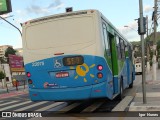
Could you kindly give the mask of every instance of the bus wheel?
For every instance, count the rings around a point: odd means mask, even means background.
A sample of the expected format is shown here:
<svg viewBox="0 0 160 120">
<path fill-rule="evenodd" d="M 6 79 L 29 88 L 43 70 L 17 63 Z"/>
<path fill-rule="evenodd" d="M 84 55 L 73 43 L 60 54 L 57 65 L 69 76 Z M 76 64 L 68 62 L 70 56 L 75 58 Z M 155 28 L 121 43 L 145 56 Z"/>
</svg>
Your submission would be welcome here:
<svg viewBox="0 0 160 120">
<path fill-rule="evenodd" d="M 129 88 L 133 88 L 133 79 L 131 83 L 129 86 Z"/>
<path fill-rule="evenodd" d="M 130 85 L 129 84 L 129 88 L 133 88 L 133 72 L 132 75 L 132 81 Z"/>
<path fill-rule="evenodd" d="M 123 98 L 123 81 L 121 77 L 120 86 L 120 92 L 118 96 L 117 95 L 117 100 L 122 100 Z"/>
</svg>

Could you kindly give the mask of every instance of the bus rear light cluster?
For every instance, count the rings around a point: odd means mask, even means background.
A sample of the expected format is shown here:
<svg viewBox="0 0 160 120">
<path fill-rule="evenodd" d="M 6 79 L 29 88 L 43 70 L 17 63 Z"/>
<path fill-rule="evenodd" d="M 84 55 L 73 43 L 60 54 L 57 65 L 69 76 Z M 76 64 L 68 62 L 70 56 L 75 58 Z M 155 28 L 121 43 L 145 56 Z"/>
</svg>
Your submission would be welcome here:
<svg viewBox="0 0 160 120">
<path fill-rule="evenodd" d="M 103 75 L 100 71 L 97 75 L 98 78 L 102 78 L 103 76 Z"/>
<path fill-rule="evenodd" d="M 103 70 L 103 66 L 102 65 L 98 65 L 97 68 L 100 72 L 101 71 Z"/>
<path fill-rule="evenodd" d="M 32 84 L 33 83 L 31 79 L 29 79 L 28 82 L 28 84 Z"/>
<path fill-rule="evenodd" d="M 28 78 L 31 77 L 31 73 L 29 72 L 27 72 L 27 76 Z"/>
</svg>

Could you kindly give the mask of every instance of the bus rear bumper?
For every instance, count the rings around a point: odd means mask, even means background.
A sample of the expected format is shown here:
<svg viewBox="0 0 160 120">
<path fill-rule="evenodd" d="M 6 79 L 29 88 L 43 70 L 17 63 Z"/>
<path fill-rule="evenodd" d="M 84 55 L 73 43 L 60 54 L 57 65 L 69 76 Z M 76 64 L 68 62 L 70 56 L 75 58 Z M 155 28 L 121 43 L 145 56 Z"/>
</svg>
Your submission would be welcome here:
<svg viewBox="0 0 160 120">
<path fill-rule="evenodd" d="M 107 92 L 106 87 L 106 83 L 104 82 L 99 84 L 88 86 L 74 88 L 58 89 L 31 89 L 30 87 L 29 91 L 30 97 L 32 101 L 36 101 L 47 100 L 51 101 L 51 100 L 55 101 L 59 101 L 74 100 L 82 100 L 94 98 L 99 98 L 106 97 L 108 96 L 106 90 Z"/>
<path fill-rule="evenodd" d="M 90 97 L 90 94 L 92 86 L 88 86 L 86 87 L 73 88 L 59 89 L 31 89 L 29 90 L 30 96 L 32 101 L 45 100 L 63 101 L 64 100 L 72 100 L 87 99 Z"/>
</svg>

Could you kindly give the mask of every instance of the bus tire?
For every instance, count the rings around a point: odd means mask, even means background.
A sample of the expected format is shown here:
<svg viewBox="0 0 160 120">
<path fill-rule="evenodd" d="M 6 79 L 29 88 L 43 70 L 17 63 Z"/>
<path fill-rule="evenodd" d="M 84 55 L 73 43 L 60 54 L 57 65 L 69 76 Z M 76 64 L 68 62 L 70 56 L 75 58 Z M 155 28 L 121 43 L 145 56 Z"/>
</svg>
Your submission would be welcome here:
<svg viewBox="0 0 160 120">
<path fill-rule="evenodd" d="M 122 100 L 123 98 L 123 79 L 121 77 L 120 84 L 120 92 L 118 96 L 117 95 L 117 100 Z"/>
<path fill-rule="evenodd" d="M 129 88 L 133 88 L 133 79 L 131 83 L 129 86 Z"/>
<path fill-rule="evenodd" d="M 129 84 L 129 88 L 133 88 L 133 72 L 132 75 L 132 81 L 130 85 Z"/>
</svg>

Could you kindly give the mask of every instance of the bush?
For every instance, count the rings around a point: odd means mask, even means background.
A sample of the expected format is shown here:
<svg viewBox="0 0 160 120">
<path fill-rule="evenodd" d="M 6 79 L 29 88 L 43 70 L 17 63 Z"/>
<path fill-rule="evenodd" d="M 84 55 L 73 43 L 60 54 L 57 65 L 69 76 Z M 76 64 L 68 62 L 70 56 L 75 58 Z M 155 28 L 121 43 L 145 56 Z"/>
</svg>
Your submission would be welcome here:
<svg viewBox="0 0 160 120">
<path fill-rule="evenodd" d="M 4 79 L 6 76 L 4 72 L 0 71 L 0 80 Z"/>
</svg>

